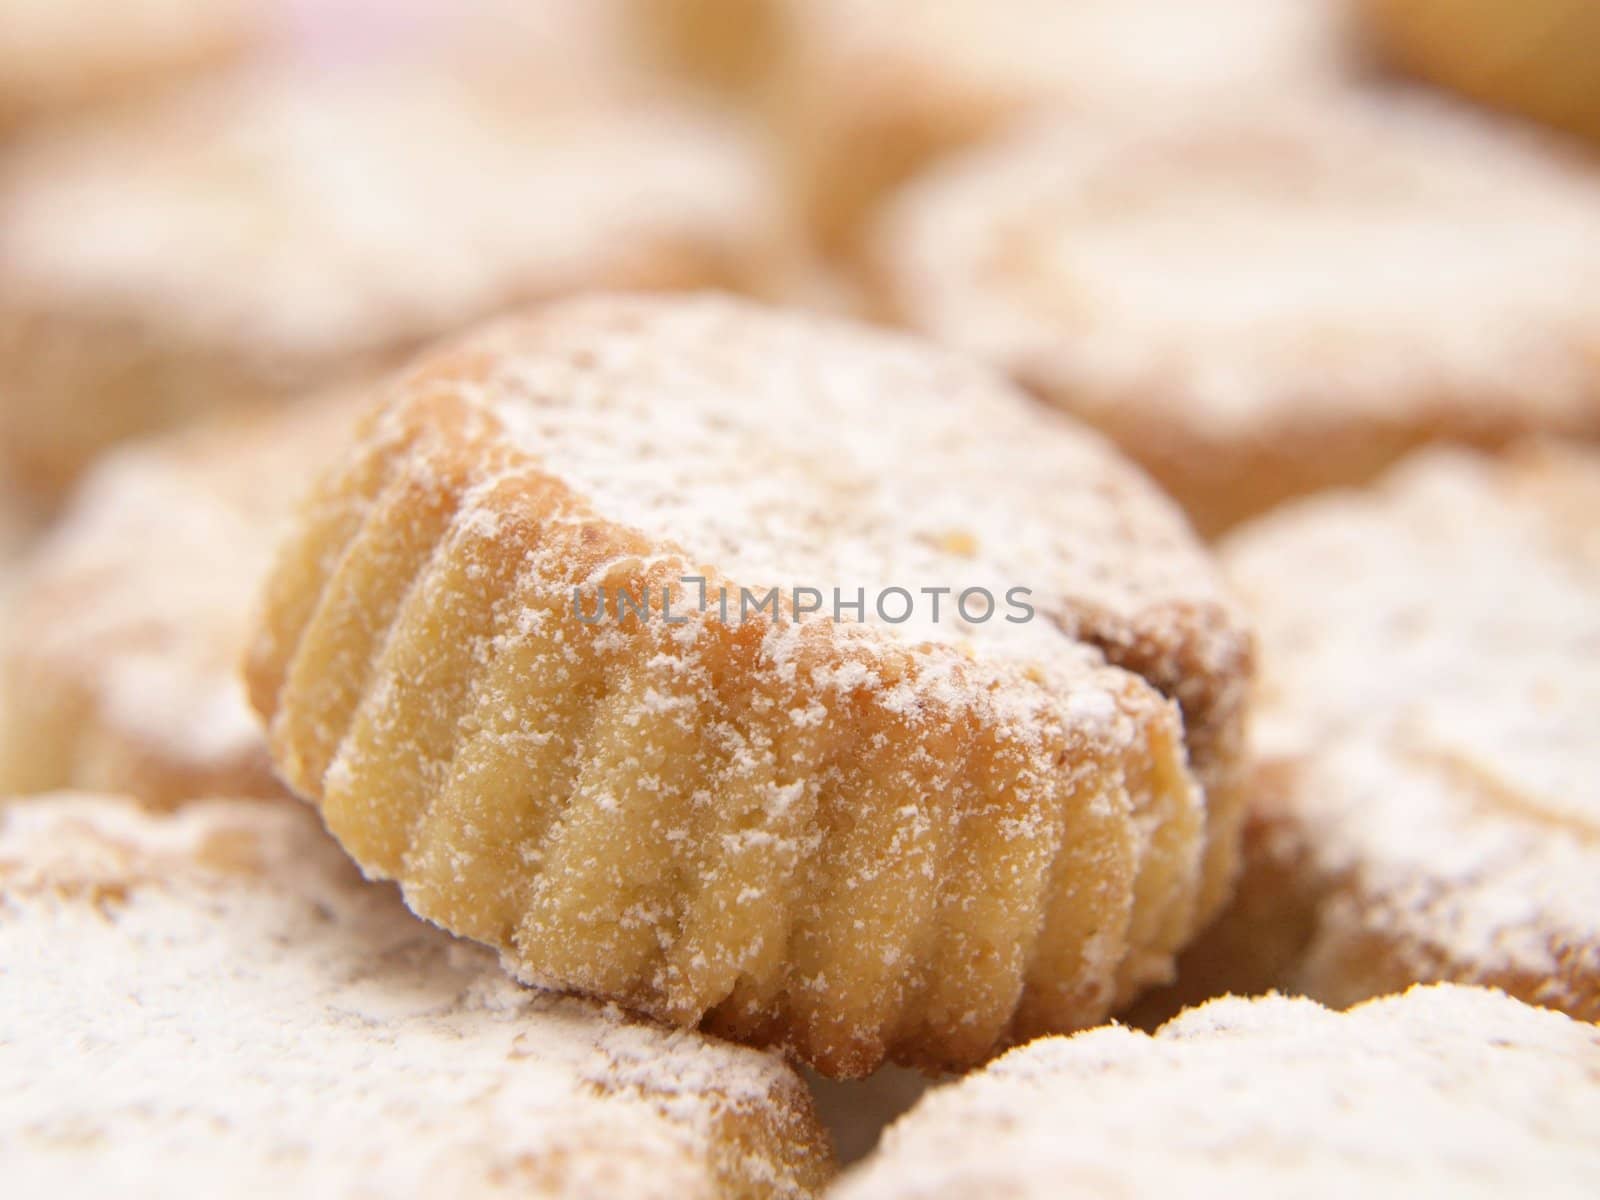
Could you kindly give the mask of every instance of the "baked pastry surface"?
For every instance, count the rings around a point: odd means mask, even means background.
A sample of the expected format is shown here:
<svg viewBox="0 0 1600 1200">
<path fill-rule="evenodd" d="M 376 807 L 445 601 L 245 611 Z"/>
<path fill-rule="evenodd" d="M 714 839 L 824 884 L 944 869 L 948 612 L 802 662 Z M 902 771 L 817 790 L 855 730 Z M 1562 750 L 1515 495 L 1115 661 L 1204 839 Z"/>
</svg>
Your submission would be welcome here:
<svg viewBox="0 0 1600 1200">
<path fill-rule="evenodd" d="M 417 67 L 338 72 L 284 69 L 199 89 L 117 121 L 35 140 L 9 162 L 0 185 L 0 360 L 0 457 L 16 484 L 55 495 L 93 455 L 116 439 L 225 406 L 302 394 L 311 387 L 361 374 L 413 351 L 419 344 L 501 308 L 590 288 L 760 287 L 783 253 L 777 197 L 757 154 L 742 136 L 698 110 L 652 100 L 566 94 L 565 87 Z"/>
<path fill-rule="evenodd" d="M 1366 480 L 1416 444 L 1439 437 L 1493 444 L 1527 431 L 1595 431 L 1600 419 L 1600 174 L 1535 139 L 1427 101 L 1343 97 L 1334 102 L 1279 102 L 1224 114 L 1210 111 L 1175 121 L 1059 121 L 1023 131 L 935 170 L 892 203 L 875 235 L 872 268 L 880 307 L 907 325 L 997 362 L 1028 387 L 1106 432 L 1182 502 L 1207 534 L 1301 492 Z"/>
<path fill-rule="evenodd" d="M 1168 973 L 1172 954 L 1227 895 L 1239 816 L 1238 769 L 1250 651 L 1203 553 L 1171 506 L 1100 439 L 1034 406 L 985 370 L 908 339 L 715 298 L 576 300 L 489 329 L 416 365 L 317 489 L 271 576 L 247 674 L 279 768 L 369 874 L 397 879 L 418 914 L 498 948 L 525 980 L 617 999 L 659 1017 L 790 1050 L 830 1075 L 861 1075 L 886 1057 L 935 1068 L 978 1062 L 1007 1039 L 1090 1023 Z M 865 608 L 794 620 L 797 588 L 867 597 Z M 877 598 L 945 587 L 943 618 L 920 593 L 908 622 L 878 613 Z M 1015 587 L 1030 588 L 1035 620 L 1006 621 Z M 649 603 L 649 620 L 619 607 L 618 593 Z M 781 609 L 746 606 L 777 587 Z"/>
<path fill-rule="evenodd" d="M 0 631 L 0 795 L 72 788 L 130 793 L 158 808 L 196 797 L 282 795 L 238 672 L 253 605 L 285 522 L 316 471 L 344 446 L 367 399 L 360 391 L 326 395 L 283 409 L 236 415 L 129 444 L 96 465 L 57 524 L 14 567 Z"/>
<path fill-rule="evenodd" d="M 802 1081 L 777 1058 L 690 1033 L 641 1024 L 596 1004 L 523 990 L 502 975 L 489 955 L 412 919 L 390 889 L 363 883 L 311 814 L 295 804 L 209 800 L 160 816 L 121 799 L 63 793 L 0 803 L 0 991 L 9 1027 L 0 1055 L 0 1145 L 13 1195 L 103 1190 L 120 1195 L 500 1196 L 805 1197 L 824 1183 L 832 1158 Z"/>
<path fill-rule="evenodd" d="M 841 1200 L 899 1197 L 1121 1197 L 1165 1192 L 1251 1197 L 1437 1193 L 1490 1197 L 1514 1193 L 1577 1198 L 1600 1186 L 1596 1109 L 1600 1106 L 1600 1029 L 1531 1007 L 1491 990 L 1440 984 L 1377 1000 L 1339 1014 L 1305 999 L 1228 997 L 1185 1012 L 1152 1036 L 1119 1026 L 1035 1041 L 960 1082 L 933 1091 L 888 1131 L 876 1155 L 844 1178 L 834 1192 Z"/>
<path fill-rule="evenodd" d="M 1600 697 L 1600 538 L 1592 516 L 1600 502 L 1600 459 L 1591 449 L 1538 443 L 1516 448 L 1505 461 L 1439 450 L 1411 459 L 1371 490 L 1310 500 L 1240 529 L 1224 547 L 1226 565 L 1261 631 L 1263 671 L 1256 740 L 1268 761 L 1241 893 L 1257 900 L 1224 918 L 1217 934 L 1227 942 L 1196 947 L 1224 968 L 1215 982 L 1238 986 L 1225 972 L 1245 969 L 1226 947 L 1274 947 L 1270 981 L 1342 1005 L 1428 979 L 1484 983 L 1585 1019 L 1600 1019 L 1600 753 L 1593 731 Z"/>
</svg>

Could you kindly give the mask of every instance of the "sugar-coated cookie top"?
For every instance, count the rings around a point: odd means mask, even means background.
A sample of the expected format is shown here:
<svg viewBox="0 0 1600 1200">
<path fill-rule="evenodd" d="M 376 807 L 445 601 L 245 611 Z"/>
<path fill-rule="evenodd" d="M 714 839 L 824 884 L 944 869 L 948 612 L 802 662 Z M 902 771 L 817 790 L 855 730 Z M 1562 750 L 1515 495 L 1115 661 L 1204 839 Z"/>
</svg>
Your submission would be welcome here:
<svg viewBox="0 0 1600 1200">
<path fill-rule="evenodd" d="M 878 256 L 890 301 L 912 325 L 997 361 L 1079 413 L 1128 426 L 1130 405 L 1160 439 L 1163 418 L 1198 442 L 1224 445 L 1319 415 L 1372 424 L 1433 417 L 1469 431 L 1520 413 L 1549 427 L 1600 424 L 1593 347 L 1600 320 L 1600 175 L 1545 148 L 1426 100 L 1342 97 L 1335 101 L 1303 98 L 1163 119 L 1047 121 L 938 167 L 890 206 L 879 231 Z"/>
<path fill-rule="evenodd" d="M 93 748 L 101 738 L 129 748 L 146 775 L 195 776 L 259 796 L 271 787 L 262 738 L 238 678 L 238 663 L 256 593 L 288 516 L 317 468 L 342 446 L 367 398 L 352 391 L 319 396 L 288 410 L 228 418 L 128 445 L 103 459 L 87 477 L 64 515 L 17 566 L 14 594 L 0 641 L 0 676 L 21 701 L 42 686 L 48 695 L 78 697 L 76 746 L 66 778 L 39 779 L 31 763 L 35 747 L 12 740 L 32 736 L 27 719 L 0 722 L 0 786 L 29 791 L 68 784 L 106 786 Z M 177 799 L 164 784 L 146 801 Z"/>
<path fill-rule="evenodd" d="M 306 358 L 382 351 L 443 332 L 499 307 L 599 284 L 621 285 L 696 268 L 695 263 L 767 252 L 774 204 L 758 162 L 743 141 L 722 124 L 682 105 L 546 88 L 542 79 L 480 84 L 472 73 L 399 68 L 334 71 L 305 68 L 254 73 L 200 89 L 107 125 L 38 140 L 12 162 L 0 187 L 0 257 L 12 302 L 46 314 L 123 320 L 153 327 L 166 342 L 258 356 L 266 369 L 291 374 Z"/>
<path fill-rule="evenodd" d="M 1396 898 L 1387 916 L 1471 962 L 1522 964 L 1549 975 L 1561 953 L 1600 980 L 1600 749 L 1594 734 L 1600 695 L 1600 529 L 1592 518 L 1600 499 L 1600 458 L 1586 448 L 1525 444 L 1503 462 L 1449 449 L 1420 454 L 1365 492 L 1336 493 L 1281 510 L 1238 531 L 1225 546 L 1226 565 L 1259 626 L 1264 662 L 1256 733 L 1263 753 L 1299 760 L 1292 790 L 1296 819 L 1305 823 L 1309 852 L 1331 872 L 1359 869 L 1362 889 Z"/>
<path fill-rule="evenodd" d="M 1387 1195 L 1446 1190 L 1455 1195 L 1584 1196 L 1600 1185 L 1600 1036 L 1594 1026 L 1521 1004 L 1497 992 L 1445 985 L 1414 990 L 1338 1013 L 1301 998 L 1225 998 L 1185 1012 L 1152 1036 L 1116 1026 L 1036 1042 L 1010 1053 L 983 1072 L 933 1092 L 889 1130 L 876 1156 L 843 1183 L 839 1197 L 1122 1196 L 1169 1190 L 1182 1194 L 1343 1196 L 1361 1189 Z"/>
<path fill-rule="evenodd" d="M 608 519 L 637 529 L 749 588 L 867 589 L 866 624 L 910 638 L 1032 647 L 1073 635 L 1086 612 L 1109 613 L 1136 625 L 1227 607 L 1211 560 L 1169 501 L 1100 437 L 1033 404 L 989 371 L 920 341 L 708 296 L 663 301 L 621 298 L 580 300 L 499 326 L 465 344 L 492 364 L 469 389 L 521 446 Z M 936 622 L 928 599 L 919 598 L 910 621 L 887 623 L 870 601 L 882 589 L 952 588 Z M 983 586 L 996 598 L 996 613 L 986 621 L 960 620 L 958 593 Z M 1005 595 L 1015 586 L 1029 589 L 1037 620 L 1008 623 Z M 1238 632 L 1220 631 L 1213 649 L 1220 657 L 1237 650 Z"/>
<path fill-rule="evenodd" d="M 119 799 L 53 794 L 0 807 L 0 942 L 9 968 L 0 981 L 11 1029 L 0 1052 L 0 1148 L 24 1191 L 93 1180 L 118 1190 L 159 1184 L 163 1192 L 429 1195 L 452 1194 L 713 1196 L 807 1194 L 823 1155 L 800 1081 L 778 1059 L 692 1034 L 661 1031 L 594 1004 L 527 991 L 507 980 L 487 953 L 457 942 L 408 915 L 390 888 L 364 883 L 310 813 L 286 802 L 209 802 L 156 818 Z"/>
</svg>

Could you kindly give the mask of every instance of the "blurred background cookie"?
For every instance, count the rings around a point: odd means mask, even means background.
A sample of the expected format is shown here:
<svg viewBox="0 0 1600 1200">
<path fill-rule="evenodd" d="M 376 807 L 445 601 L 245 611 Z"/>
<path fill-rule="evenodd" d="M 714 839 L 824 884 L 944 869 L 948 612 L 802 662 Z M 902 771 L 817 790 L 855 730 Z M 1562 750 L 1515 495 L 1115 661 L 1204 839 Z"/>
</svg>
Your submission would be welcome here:
<svg viewBox="0 0 1600 1200">
<path fill-rule="evenodd" d="M 785 46 L 769 99 L 811 227 L 826 247 L 845 250 L 863 219 L 890 189 L 945 152 L 992 135 L 1019 116 L 1040 108 L 1080 113 L 1167 111 L 1251 98 L 1266 103 L 1335 84 L 1347 70 L 1340 4 L 1324 0 L 946 0 L 933 4 L 894 0 L 774 0 Z"/>
<path fill-rule="evenodd" d="M 1180 514 L 1102 440 L 1030 402 L 990 371 L 907 338 L 717 298 L 595 298 L 564 303 L 489 328 L 418 363 L 324 480 L 269 579 L 248 677 L 280 770 L 370 875 L 398 879 L 415 912 L 501 949 L 520 977 L 787 1050 L 828 1075 L 865 1075 L 886 1058 L 936 1069 L 979 1062 L 1006 1040 L 1093 1022 L 1169 973 L 1171 956 L 1231 886 L 1250 645 Z M 622 592 L 647 615 L 618 610 Z"/>
<path fill-rule="evenodd" d="M 1600 6 L 1585 0 L 1360 0 L 1361 32 L 1380 57 L 1399 70 L 1466 95 L 1489 106 L 1529 117 L 1600 144 Z"/>
<path fill-rule="evenodd" d="M 833 1194 L 841 1200 L 957 1200 L 980 1195 L 1042 1200 L 1065 1195 L 1112 1198 L 1169 1194 L 1249 1196 L 1447 1193 L 1453 1196 L 1497 1197 L 1514 1193 L 1581 1198 L 1600 1186 L 1600 1032 L 1593 1026 L 1529 1007 L 1494 991 L 1447 986 L 1417 989 L 1336 1014 L 1304 998 L 1226 998 L 1186 1012 L 1152 1036 L 1119 1027 L 1036 1041 L 957 1083 L 934 1091 L 889 1131 L 877 1155 L 843 1179 Z"/>
<path fill-rule="evenodd" d="M 296 805 L 214 800 L 162 817 L 115 798 L 56 795 L 0 804 L 1 1002 L 10 1022 L 0 1057 L 0 1145 L 12 1194 L 34 1196 L 101 1191 L 123 1194 L 625 1197 L 810 1197 L 828 1177 L 831 1157 L 802 1081 L 778 1059 L 700 1036 L 643 1025 L 589 1003 L 522 989 L 504 977 L 490 956 L 411 918 L 391 889 L 365 883 L 307 811 Z M 8 969 L 49 961 L 49 970 Z"/>
<path fill-rule="evenodd" d="M 77 114 L 94 106 L 126 101 L 182 79 L 238 61 L 267 43 L 272 27 L 276 0 L 118 0 L 108 5 L 91 0 L 0 0 L 0 138 L 31 122 Z"/>
<path fill-rule="evenodd" d="M 1339 1005 L 1436 978 L 1492 984 L 1530 1002 L 1600 1019 L 1600 754 L 1594 734 L 1600 703 L 1600 525 L 1600 455 L 1591 449 L 1521 446 L 1505 461 L 1440 450 L 1410 460 L 1367 492 L 1329 494 L 1240 528 L 1223 547 L 1228 568 L 1261 632 L 1263 666 L 1256 741 L 1267 760 L 1238 906 L 1192 950 L 1198 978 L 1178 983 L 1184 996 L 1203 977 L 1212 988 L 1284 985 Z"/>
<path fill-rule="evenodd" d="M 879 307 L 912 327 L 998 363 L 1034 391 L 1106 432 L 1177 497 L 1208 534 L 1297 493 L 1367 478 L 1416 443 L 1439 437 L 1494 444 L 1528 430 L 1600 431 L 1600 174 L 1532 139 L 1421 99 L 1347 97 L 1172 121 L 1053 120 L 953 161 L 912 186 L 892 204 L 877 232 L 872 264 Z"/>
<path fill-rule="evenodd" d="M 247 623 L 282 527 L 315 470 L 348 439 L 364 395 L 331 395 L 279 411 L 234 416 L 129 445 L 97 464 L 56 526 L 18 563 L 0 635 L 0 795 L 69 787 L 123 791 L 159 807 L 206 795 L 282 795 L 238 676 Z"/>
<path fill-rule="evenodd" d="M 758 154 L 735 130 L 697 110 L 663 102 L 544 91 L 542 76 L 515 88 L 501 76 L 374 67 L 360 70 L 274 70 L 216 85 L 96 126 L 32 140 L 0 168 L 0 457 L 19 484 L 53 495 L 99 450 L 118 438 L 228 404 L 296 394 L 317 383 L 361 373 L 486 312 L 590 287 L 658 289 L 709 286 L 758 289 L 770 282 L 785 254 L 777 203 Z"/>
</svg>

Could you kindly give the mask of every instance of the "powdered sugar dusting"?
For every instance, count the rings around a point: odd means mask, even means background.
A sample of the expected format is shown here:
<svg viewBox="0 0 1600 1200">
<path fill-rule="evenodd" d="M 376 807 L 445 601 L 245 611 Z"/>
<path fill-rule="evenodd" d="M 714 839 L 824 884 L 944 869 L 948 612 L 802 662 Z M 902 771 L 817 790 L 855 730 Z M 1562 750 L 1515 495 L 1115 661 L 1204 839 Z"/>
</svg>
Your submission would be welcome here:
<svg viewBox="0 0 1600 1200">
<path fill-rule="evenodd" d="M 30 791 L 70 785 L 128 788 L 157 804 L 224 787 L 254 794 L 275 794 L 259 729 L 246 701 L 237 671 L 249 616 L 277 538 L 303 486 L 348 433 L 360 402 L 352 396 L 321 397 L 280 417 L 240 419 L 135 445 L 107 459 L 87 480 L 68 513 L 21 566 L 0 655 L 0 680 L 13 699 L 0 723 L 0 787 Z"/>
<path fill-rule="evenodd" d="M 711 564 L 742 586 L 866 590 L 865 621 L 878 631 L 911 641 L 971 642 L 991 650 L 1082 655 L 1045 620 L 1007 622 L 1006 593 L 1022 586 L 1045 618 L 1076 606 L 1128 611 L 1174 601 L 1221 602 L 1213 574 L 1173 511 L 1092 436 L 1042 415 L 980 370 L 918 343 L 816 322 L 763 317 L 709 298 L 641 314 L 635 323 L 554 319 L 539 337 L 558 351 L 524 357 L 483 385 L 496 415 L 529 454 L 591 501 L 597 512 L 681 548 L 694 564 Z M 918 594 L 910 621 L 889 624 L 872 599 L 895 585 Z M 986 588 L 996 600 L 994 616 L 981 623 L 963 619 L 958 595 L 968 587 Z M 922 588 L 944 588 L 938 615 Z M 980 616 L 985 608 L 974 596 L 968 611 Z"/>
<path fill-rule="evenodd" d="M 987 372 L 914 342 L 722 299 L 601 297 L 558 304 L 467 337 L 409 371 L 365 439 L 327 480 L 273 582 L 251 674 L 280 768 L 368 872 L 398 879 L 416 912 L 499 948 L 521 979 L 612 999 L 665 1019 L 788 1049 L 828 1074 L 861 1075 L 889 1057 L 937 1067 L 977 1063 L 1009 1038 L 1091 1022 L 1170 970 L 1172 954 L 1226 886 L 1234 831 L 1224 781 L 1233 768 L 1249 656 L 1205 555 L 1170 506 L 1101 441 L 1038 409 Z M 715 600 L 699 611 L 684 576 L 704 576 L 707 589 L 816 588 L 1033 587 L 1034 622 L 952 620 L 897 623 L 875 612 L 724 619 Z M 616 597 L 649 589 L 651 618 L 617 617 Z M 609 616 L 594 621 L 595 588 L 607 589 Z"/>
<path fill-rule="evenodd" d="M 1444 986 L 1417 989 L 1339 1014 L 1304 999 L 1219 999 L 1176 1018 L 1153 1037 L 1119 1027 L 1037 1041 L 957 1084 L 931 1092 L 889 1131 L 877 1155 L 841 1183 L 840 1199 L 987 1194 L 1027 1197 L 1150 1194 L 1168 1190 L 1239 1195 L 1347 1195 L 1359 1190 L 1401 1195 L 1418 1189 L 1488 1197 L 1518 1190 L 1578 1198 L 1600 1186 L 1600 1036 L 1594 1027 L 1481 989 Z"/>
<path fill-rule="evenodd" d="M 1229 568 L 1260 623 L 1265 665 L 1258 735 L 1264 753 L 1298 761 L 1290 808 L 1318 868 L 1355 898 L 1341 904 L 1324 940 L 1375 934 L 1412 944 L 1412 970 L 1449 976 L 1508 969 L 1554 980 L 1546 999 L 1563 1004 L 1562 986 L 1600 995 L 1600 763 L 1593 734 L 1600 696 L 1600 544 L 1591 515 L 1600 495 L 1600 461 L 1583 449 L 1529 446 L 1502 462 L 1444 450 L 1416 458 L 1369 493 L 1335 496 L 1282 512 L 1240 532 L 1226 547 Z"/>
<path fill-rule="evenodd" d="M 1067 405 L 1093 415 L 1095 405 L 1158 404 L 1172 420 L 1199 423 L 1215 437 L 1246 436 L 1285 405 L 1338 406 L 1352 418 L 1442 396 L 1515 398 L 1549 422 L 1594 417 L 1594 377 L 1580 350 L 1600 324 L 1600 181 L 1501 132 L 1418 102 L 1386 105 L 1347 101 L 1338 106 L 1291 104 L 1178 125 L 1060 123 L 976 154 L 913 189 L 887 224 L 891 254 L 914 322 L 1007 365 L 1025 367 Z"/>
<path fill-rule="evenodd" d="M 1600 322 L 1600 176 L 1557 150 L 1421 99 L 1338 97 L 1336 102 L 1302 98 L 1172 119 L 1046 120 L 934 170 L 889 208 L 879 232 L 880 281 L 891 304 L 909 324 L 999 363 L 1048 397 L 1103 428 L 1201 510 L 1226 490 L 1226 467 L 1208 474 L 1207 461 L 1278 450 L 1286 470 L 1340 484 L 1369 472 L 1391 431 L 1435 429 L 1460 436 L 1600 428 L 1600 382 L 1591 352 Z M 1350 453 L 1349 475 L 1310 460 L 1345 452 L 1343 438 L 1369 449 Z M 1255 480 L 1238 480 L 1233 489 L 1246 497 Z"/>
<path fill-rule="evenodd" d="M 477 85 L 445 72 L 372 70 L 348 72 L 278 71 L 228 81 L 115 125 L 41 141 L 12 163 L 0 196 L 0 259 L 16 294 L 56 311 L 67 305 L 121 313 L 138 325 L 159 317 L 170 340 L 239 355 L 277 379 L 325 359 L 409 346 L 504 306 L 598 284 L 647 286 L 721 279 L 724 268 L 758 266 L 773 250 L 775 202 L 755 154 L 736 132 L 688 107 L 611 97 L 584 106 L 538 82 Z"/>
<path fill-rule="evenodd" d="M 158 1167 L 162 1189 L 348 1195 L 493 1194 L 691 1196 L 806 1196 L 826 1170 L 827 1154 L 800 1081 L 776 1059 L 696 1036 L 639 1025 L 596 1005 L 529 992 L 505 979 L 488 955 L 414 921 L 388 889 L 362 883 L 309 813 L 293 807 L 225 802 L 198 804 L 170 817 L 151 817 L 115 800 L 57 795 L 0 809 L 0 940 L 9 966 L 0 983 L 13 1028 L 0 1049 L 0 1138 L 12 1177 L 35 1191 L 67 1182 L 127 1189 Z"/>
</svg>

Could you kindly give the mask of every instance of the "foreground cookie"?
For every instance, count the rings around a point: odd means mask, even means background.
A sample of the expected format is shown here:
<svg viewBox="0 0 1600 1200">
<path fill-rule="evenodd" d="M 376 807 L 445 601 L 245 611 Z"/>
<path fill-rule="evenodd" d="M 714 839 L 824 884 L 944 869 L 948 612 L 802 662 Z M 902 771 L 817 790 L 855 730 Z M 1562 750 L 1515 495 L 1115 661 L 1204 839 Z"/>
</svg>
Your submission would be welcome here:
<svg viewBox="0 0 1600 1200">
<path fill-rule="evenodd" d="M 1264 683 L 1257 737 L 1270 760 L 1243 894 L 1257 898 L 1211 935 L 1239 947 L 1274 946 L 1274 962 L 1236 964 L 1225 944 L 1205 947 L 1228 970 L 1279 971 L 1275 982 L 1342 1005 L 1419 980 L 1447 979 L 1494 984 L 1524 999 L 1600 1020 L 1600 756 L 1594 715 L 1600 710 L 1600 535 L 1600 456 L 1591 450 L 1524 447 L 1503 463 L 1462 453 L 1433 452 L 1398 469 L 1372 490 L 1311 501 L 1241 529 L 1227 545 L 1227 563 L 1263 634 Z"/>
<path fill-rule="evenodd" d="M 207 68 L 219 66 L 266 41 L 272 6 L 264 0 L 121 0 L 112 6 L 83 0 L 0 0 L 0 136 L 41 117 L 59 117 L 92 104 L 127 100 L 138 93 Z"/>
<path fill-rule="evenodd" d="M 1344 72 L 1339 5 L 1324 0 L 944 0 L 931 4 L 894 0 L 767 0 L 782 27 L 785 52 L 776 104 L 797 169 L 804 208 L 825 245 L 842 249 L 882 196 L 942 153 L 986 139 L 1020 115 L 1042 109 L 1083 113 L 1184 109 L 1248 96 L 1280 103 L 1283 97 L 1332 85 Z"/>
<path fill-rule="evenodd" d="M 698 1036 L 639 1024 L 584 1001 L 559 999 L 515 987 L 484 954 L 413 920 L 388 889 L 362 883 L 310 814 L 290 804 L 208 802 L 162 818 L 111 799 L 53 795 L 0 806 L 0 997 L 9 1025 L 0 1053 L 0 1152 L 7 1165 L 7 1194 L 245 1195 L 802 1197 L 825 1181 L 830 1157 L 801 1080 L 774 1058 Z"/>
<path fill-rule="evenodd" d="M 0 794 L 20 794 L 69 787 L 127 792 L 156 807 L 210 795 L 282 795 L 237 672 L 251 610 L 285 520 L 316 470 L 345 444 L 365 399 L 352 394 L 327 396 L 283 411 L 236 417 L 134 444 L 108 457 L 89 475 L 65 515 L 13 570 L 14 582 L 0 633 Z"/>
<path fill-rule="evenodd" d="M 1034 407 L 983 370 L 908 340 L 708 297 L 682 301 L 595 298 L 498 326 L 417 366 L 312 499 L 272 578 L 248 676 L 280 769 L 369 874 L 400 879 L 412 909 L 452 930 L 496 945 L 525 980 L 620 1000 L 655 1016 L 789 1049 L 829 1074 L 864 1074 L 885 1057 L 935 1067 L 978 1062 L 1007 1038 L 1090 1023 L 1169 971 L 1172 954 L 1227 894 L 1239 810 L 1236 771 L 1249 653 L 1205 558 L 1170 505 L 1100 440 Z"/>
<path fill-rule="evenodd" d="M 667 104 L 541 91 L 542 81 L 474 87 L 466 69 L 456 77 L 413 71 L 267 75 L 204 89 L 118 123 L 38 141 L 8 165 L 0 196 L 0 468 L 20 484 L 53 495 L 98 450 L 121 436 L 177 422 L 216 407 L 303 394 L 309 385 L 356 375 L 411 351 L 421 342 L 501 307 L 587 288 L 758 287 L 778 255 L 774 196 L 750 147 L 719 124 Z"/>
<path fill-rule="evenodd" d="M 1600 176 L 1528 140 L 1425 103 L 1366 102 L 1347 97 L 1335 105 L 1276 104 L 1227 117 L 1210 114 L 1181 123 L 1055 123 L 972 154 L 913 186 L 893 205 L 879 231 L 875 266 L 880 304 L 907 324 L 999 363 L 1026 385 L 1110 434 L 1180 500 L 1203 531 L 1214 531 L 1296 493 L 1365 479 L 1418 442 L 1442 436 L 1496 444 L 1522 431 L 1600 428 Z"/>
<path fill-rule="evenodd" d="M 1243 1196 L 1407 1194 L 1586 1196 L 1600 1186 L 1600 1030 L 1486 990 L 1441 986 L 1374 1001 L 1342 1015 L 1304 999 L 1221 999 L 1183 1014 L 1153 1037 L 1121 1027 L 1041 1040 L 1009 1054 L 982 1073 L 932 1093 L 888 1132 L 878 1153 L 836 1188 L 838 1199 L 971 1197 L 1150 1196 L 1167 1193 Z"/>
<path fill-rule="evenodd" d="M 1588 0 L 1521 0 L 1511 5 L 1500 0 L 1363 0 L 1359 5 L 1365 39 L 1391 64 L 1437 84 L 1457 90 L 1490 105 L 1537 119 L 1600 143 L 1600 70 L 1596 70 L 1596 51 L 1600 44 L 1600 8 Z"/>
</svg>

